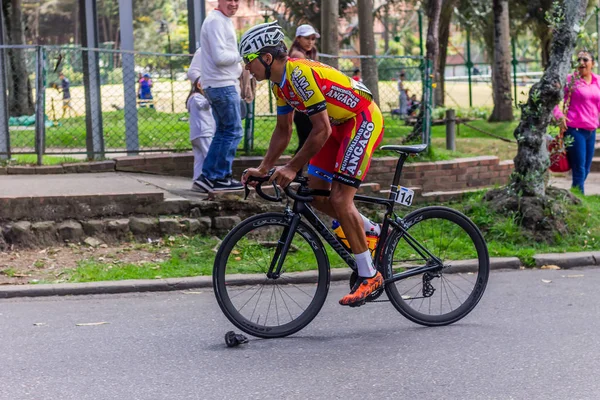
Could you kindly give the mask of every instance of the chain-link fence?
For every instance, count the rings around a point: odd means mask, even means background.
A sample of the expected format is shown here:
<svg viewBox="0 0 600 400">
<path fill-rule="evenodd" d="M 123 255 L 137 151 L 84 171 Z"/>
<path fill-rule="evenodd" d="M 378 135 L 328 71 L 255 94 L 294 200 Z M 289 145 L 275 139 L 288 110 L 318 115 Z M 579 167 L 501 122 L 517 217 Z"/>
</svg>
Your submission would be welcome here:
<svg viewBox="0 0 600 400">
<path fill-rule="evenodd" d="M 57 154 L 96 158 L 107 157 L 111 155 L 155 151 L 180 151 L 190 149 L 188 115 L 185 103 L 190 87 L 186 72 L 192 56 L 117 51 L 97 49 L 89 50 L 78 47 L 2 46 L 5 53 L 5 68 L 8 84 L 9 125 L 7 142 L 11 143 L 8 154 Z M 98 72 L 87 82 L 85 71 L 92 56 Z M 28 97 L 39 103 L 40 107 L 26 107 Z M 19 88 L 26 91 L 19 96 Z M 97 135 L 91 135 L 89 130 L 95 131 Z M 90 122 L 89 114 L 94 116 Z"/>
<path fill-rule="evenodd" d="M 9 145 L 7 150 L 0 147 L 0 157 L 19 154 L 37 154 L 40 164 L 44 155 L 67 155 L 73 157 L 94 159 L 147 152 L 190 151 L 188 112 L 185 104 L 190 88 L 186 73 L 192 56 L 131 52 L 75 47 L 31 46 L 2 46 L 7 52 L 5 71 L 8 76 L 9 127 L 7 134 L 0 128 L 0 144 L 4 139 Z M 377 58 L 379 78 L 379 103 L 385 119 L 385 143 L 397 143 L 413 129 L 410 125 L 419 110 L 424 77 L 421 57 L 403 57 L 381 56 Z M 276 104 L 267 82 L 260 82 L 257 88 L 254 102 L 248 105 L 248 117 L 243 122 L 245 133 L 237 155 L 265 155 L 276 121 Z M 339 69 L 350 77 L 360 65 L 360 57 L 340 57 Z M 287 151 L 291 153 L 297 148 L 297 137 L 295 133 Z"/>
</svg>

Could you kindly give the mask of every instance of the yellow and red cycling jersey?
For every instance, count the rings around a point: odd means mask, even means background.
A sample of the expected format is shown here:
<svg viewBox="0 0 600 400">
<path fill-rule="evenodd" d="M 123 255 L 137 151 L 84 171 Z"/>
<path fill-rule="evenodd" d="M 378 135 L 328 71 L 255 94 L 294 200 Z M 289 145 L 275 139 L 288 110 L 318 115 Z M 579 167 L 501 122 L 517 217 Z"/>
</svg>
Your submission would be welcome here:
<svg viewBox="0 0 600 400">
<path fill-rule="evenodd" d="M 278 84 L 273 84 L 273 91 L 277 100 L 277 114 L 287 114 L 293 109 L 311 116 L 326 109 L 333 125 L 340 124 L 357 115 L 372 103 L 372 95 L 365 85 L 350 78 L 333 67 L 312 60 L 291 58 L 287 61 L 282 82 Z"/>
<path fill-rule="evenodd" d="M 322 148 L 309 162 L 308 174 L 329 182 L 336 181 L 346 185 L 358 187 L 364 179 L 370 165 L 372 154 L 383 137 L 383 118 L 378 107 L 372 100 L 372 95 L 365 85 L 350 78 L 334 68 L 315 61 L 302 59 L 288 59 L 281 84 L 273 84 L 273 91 L 277 100 L 277 111 L 278 115 L 287 114 L 295 110 L 311 116 L 326 110 L 332 125 L 332 133 Z"/>
</svg>

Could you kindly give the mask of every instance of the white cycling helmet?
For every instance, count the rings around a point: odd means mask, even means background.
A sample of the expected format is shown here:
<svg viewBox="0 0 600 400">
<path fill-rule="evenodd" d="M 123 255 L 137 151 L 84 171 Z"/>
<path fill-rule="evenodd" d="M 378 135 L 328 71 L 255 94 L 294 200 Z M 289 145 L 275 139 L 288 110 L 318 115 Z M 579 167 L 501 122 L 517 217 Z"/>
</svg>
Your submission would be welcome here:
<svg viewBox="0 0 600 400">
<path fill-rule="evenodd" d="M 278 45 L 284 38 L 284 34 L 281 28 L 276 21 L 273 22 L 260 24 L 251 28 L 242 35 L 239 46 L 239 52 L 242 57 L 245 57 L 250 54 L 256 53 L 266 47 L 270 47 Z"/>
</svg>

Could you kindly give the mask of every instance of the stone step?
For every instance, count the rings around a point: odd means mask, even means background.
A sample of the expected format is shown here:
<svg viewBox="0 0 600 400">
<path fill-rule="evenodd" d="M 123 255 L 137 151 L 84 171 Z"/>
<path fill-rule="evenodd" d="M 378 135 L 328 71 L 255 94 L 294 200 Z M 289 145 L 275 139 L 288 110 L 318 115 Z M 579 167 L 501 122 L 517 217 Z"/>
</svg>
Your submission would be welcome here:
<svg viewBox="0 0 600 400">
<path fill-rule="evenodd" d="M 42 220 L 61 220 L 73 218 L 91 218 L 135 214 L 142 214 L 159 215 L 155 213 L 164 202 L 169 209 L 176 209 L 181 205 L 171 201 L 165 201 L 163 192 L 158 191 L 154 192 L 148 191 L 141 193 L 113 194 L 74 195 L 26 196 L 12 196 L 0 197 L 0 220 L 27 220 L 31 221 Z"/>
<path fill-rule="evenodd" d="M 591 168 L 591 172 L 600 172 L 600 156 L 593 158 Z"/>
</svg>

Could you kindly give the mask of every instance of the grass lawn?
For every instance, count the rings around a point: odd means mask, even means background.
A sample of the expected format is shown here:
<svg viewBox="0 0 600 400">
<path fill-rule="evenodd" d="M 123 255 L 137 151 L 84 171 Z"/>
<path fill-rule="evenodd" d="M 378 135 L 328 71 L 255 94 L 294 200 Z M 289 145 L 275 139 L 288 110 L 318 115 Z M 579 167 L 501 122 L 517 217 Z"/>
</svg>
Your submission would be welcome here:
<svg viewBox="0 0 600 400">
<path fill-rule="evenodd" d="M 57 282 L 80 282 L 131 279 L 147 279 L 210 275 L 219 242 L 217 237 L 192 237 L 180 236 L 167 238 L 149 243 L 132 244 L 129 248 L 101 257 L 94 256 L 82 251 L 74 268 L 65 269 L 56 274 L 60 279 L 45 279 L 42 283 Z M 558 253 L 574 251 L 587 251 L 600 250 L 600 196 L 581 196 L 582 206 L 569 206 L 569 213 L 565 218 L 568 224 L 569 234 L 555 239 L 555 243 L 551 245 L 533 241 L 522 231 L 514 217 L 502 217 L 491 212 L 482 200 L 485 191 L 472 193 L 462 201 L 450 204 L 449 206 L 464 212 L 480 227 L 486 239 L 491 257 L 519 257 L 523 264 L 530 267 L 534 265 L 532 256 L 538 253 Z M 242 245 L 236 249 L 238 255 L 231 264 L 232 272 L 256 272 L 256 263 L 247 262 L 268 247 L 264 243 L 260 246 Z M 292 269 L 297 271 L 311 269 L 311 264 L 303 261 L 312 259 L 306 246 L 298 245 L 291 255 Z M 138 251 L 151 255 L 144 259 L 121 261 L 124 253 L 132 253 Z M 333 269 L 346 266 L 337 255 L 328 248 L 329 259 Z M 452 244 L 458 253 L 463 244 L 459 240 Z M 7 276 L 14 272 L 12 267 L 1 271 Z M 42 265 L 48 261 L 34 261 L 33 266 Z M 433 228 L 430 237 L 436 237 L 440 234 Z"/>
</svg>

